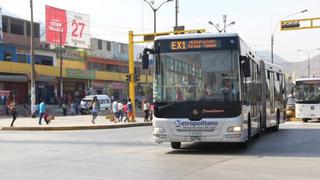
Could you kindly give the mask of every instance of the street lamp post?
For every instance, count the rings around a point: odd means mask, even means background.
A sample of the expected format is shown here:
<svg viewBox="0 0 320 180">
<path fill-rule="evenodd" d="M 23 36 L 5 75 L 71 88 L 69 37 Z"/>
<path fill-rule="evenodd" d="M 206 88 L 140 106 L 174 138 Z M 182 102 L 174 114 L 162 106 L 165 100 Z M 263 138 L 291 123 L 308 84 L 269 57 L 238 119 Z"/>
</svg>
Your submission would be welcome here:
<svg viewBox="0 0 320 180">
<path fill-rule="evenodd" d="M 314 51 L 320 50 L 320 48 L 316 48 L 318 49 L 308 50 L 304 50 L 298 49 L 297 51 L 301 52 L 305 52 L 307 54 L 308 60 L 308 77 L 310 77 L 310 53 Z"/>
<path fill-rule="evenodd" d="M 31 116 L 33 117 L 35 114 L 36 108 L 35 110 L 36 96 L 36 88 L 35 83 L 36 85 L 35 78 L 35 67 L 34 50 L 33 41 L 34 35 L 33 28 L 34 30 L 33 15 L 33 0 L 30 0 L 31 19 L 30 24 L 30 51 L 31 75 L 31 109 Z"/>
<path fill-rule="evenodd" d="M 60 34 L 59 46 L 60 62 L 60 73 L 59 77 L 60 91 L 60 104 L 61 106 L 61 101 L 63 97 L 63 81 L 62 74 L 63 66 L 62 51 L 62 34 L 64 26 L 70 22 L 74 22 L 76 20 L 71 20 L 73 21 L 68 21 L 64 23 L 61 25 Z"/>
<path fill-rule="evenodd" d="M 157 7 L 154 6 L 154 1 L 152 0 L 150 2 L 146 0 L 143 1 L 147 2 L 153 11 L 154 15 L 154 34 L 156 34 L 156 13 L 158 9 L 160 9 L 161 6 L 166 3 L 173 1 L 174 0 L 169 0 L 165 1 L 162 3 Z"/>
<path fill-rule="evenodd" d="M 227 23 L 227 16 L 225 15 L 223 15 L 223 27 L 222 29 L 218 28 L 220 27 L 219 24 L 215 24 L 211 21 L 208 21 L 208 25 L 209 24 L 215 27 L 219 33 L 226 33 L 226 29 L 227 27 L 235 24 L 235 21 L 233 21 L 228 24 Z"/>
<path fill-rule="evenodd" d="M 274 47 L 274 34 L 276 29 L 280 22 L 281 21 L 291 16 L 306 12 L 309 10 L 307 9 L 305 9 L 305 10 L 291 14 L 286 16 L 279 21 L 275 26 L 272 32 L 271 37 L 271 62 L 273 65 L 274 53 L 273 54 Z"/>
</svg>

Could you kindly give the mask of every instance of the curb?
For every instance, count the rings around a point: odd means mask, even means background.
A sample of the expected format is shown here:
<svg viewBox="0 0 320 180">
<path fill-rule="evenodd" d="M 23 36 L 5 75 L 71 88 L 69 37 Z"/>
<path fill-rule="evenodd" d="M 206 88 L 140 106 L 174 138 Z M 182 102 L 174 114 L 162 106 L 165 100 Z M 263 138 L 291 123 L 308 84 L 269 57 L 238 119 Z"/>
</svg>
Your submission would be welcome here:
<svg viewBox="0 0 320 180">
<path fill-rule="evenodd" d="M 86 130 L 105 129 L 126 128 L 131 127 L 137 127 L 148 126 L 152 126 L 152 123 L 134 123 L 130 124 L 121 124 L 107 125 L 103 125 L 85 126 L 75 126 L 57 127 L 0 127 L 0 130 L 7 131 L 53 131 L 72 130 Z"/>
</svg>

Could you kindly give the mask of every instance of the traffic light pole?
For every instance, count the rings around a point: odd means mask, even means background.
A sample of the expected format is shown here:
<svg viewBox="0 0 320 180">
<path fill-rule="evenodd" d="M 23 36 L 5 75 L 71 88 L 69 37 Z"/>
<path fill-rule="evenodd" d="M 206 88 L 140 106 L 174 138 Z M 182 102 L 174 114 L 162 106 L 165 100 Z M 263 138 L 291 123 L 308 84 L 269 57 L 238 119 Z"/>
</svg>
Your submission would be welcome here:
<svg viewBox="0 0 320 180">
<path fill-rule="evenodd" d="M 133 117 L 132 121 L 135 121 L 136 114 L 135 107 L 135 87 L 134 70 L 134 56 L 133 35 L 133 31 L 129 31 L 129 65 L 129 77 L 130 75 L 129 82 L 129 97 L 130 97 L 133 109 Z"/>
</svg>

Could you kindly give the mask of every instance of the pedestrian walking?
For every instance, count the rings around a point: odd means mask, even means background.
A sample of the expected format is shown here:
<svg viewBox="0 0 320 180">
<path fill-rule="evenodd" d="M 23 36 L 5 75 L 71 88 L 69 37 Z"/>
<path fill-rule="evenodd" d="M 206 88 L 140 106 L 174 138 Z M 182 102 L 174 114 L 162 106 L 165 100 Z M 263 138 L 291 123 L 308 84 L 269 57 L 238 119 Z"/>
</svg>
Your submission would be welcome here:
<svg viewBox="0 0 320 180">
<path fill-rule="evenodd" d="M 100 110 L 100 106 L 99 101 L 98 101 L 96 96 L 93 97 L 92 106 L 91 104 L 92 108 L 92 123 L 95 124 L 95 119 L 97 118 L 99 110 Z"/>
<path fill-rule="evenodd" d="M 41 98 L 39 106 L 39 115 L 40 113 L 39 121 L 39 125 L 41 125 L 41 121 L 43 116 L 45 115 L 46 111 L 46 105 L 43 98 Z M 46 124 L 50 124 L 49 123 L 45 117 L 44 120 L 45 120 Z"/>
<path fill-rule="evenodd" d="M 10 103 L 11 105 L 13 101 L 11 96 L 10 95 L 6 101 L 6 115 L 10 116 L 8 115 L 10 115 L 10 111 L 8 107 L 9 107 Z"/>
<path fill-rule="evenodd" d="M 116 99 L 112 104 L 112 110 L 114 114 L 114 122 L 117 123 L 118 121 L 118 116 L 119 118 L 118 113 L 118 103 Z"/>
<path fill-rule="evenodd" d="M 126 103 L 123 105 L 123 112 L 125 116 L 124 122 L 128 121 L 129 123 L 128 114 L 128 107 Z"/>
<path fill-rule="evenodd" d="M 122 122 L 123 116 L 123 105 L 121 101 L 119 101 L 118 104 L 118 110 L 119 118 L 119 122 Z"/>
<path fill-rule="evenodd" d="M 127 108 L 128 118 L 129 122 L 134 122 L 133 115 L 133 107 L 131 101 L 131 100 L 130 98 L 127 104 Z"/>
<path fill-rule="evenodd" d="M 13 118 L 13 119 L 10 126 L 13 127 L 14 126 L 14 122 L 15 122 L 17 116 L 16 107 L 16 101 L 14 100 L 12 101 L 11 102 L 8 106 L 8 108 L 7 106 L 8 110 L 11 114 Z"/>
<path fill-rule="evenodd" d="M 147 122 L 149 117 L 149 103 L 146 99 L 143 104 L 143 109 L 145 114 L 144 115 L 144 122 Z"/>
<path fill-rule="evenodd" d="M 66 116 L 67 114 L 67 105 L 65 100 L 64 100 L 61 106 L 63 111 L 63 116 Z"/>
<path fill-rule="evenodd" d="M 149 114 L 150 121 L 154 120 L 153 119 L 154 105 L 153 103 L 150 103 Z"/>
<path fill-rule="evenodd" d="M 78 96 L 77 96 L 74 103 L 75 104 L 74 109 L 75 107 L 75 114 L 78 115 L 79 108 L 80 100 Z"/>
</svg>

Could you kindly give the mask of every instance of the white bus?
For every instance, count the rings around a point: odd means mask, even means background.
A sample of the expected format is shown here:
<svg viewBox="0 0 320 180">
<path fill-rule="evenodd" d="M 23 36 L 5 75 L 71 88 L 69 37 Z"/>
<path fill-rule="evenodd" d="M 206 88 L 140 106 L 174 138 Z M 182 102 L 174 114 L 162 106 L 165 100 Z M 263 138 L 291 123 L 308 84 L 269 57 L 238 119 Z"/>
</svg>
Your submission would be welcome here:
<svg viewBox="0 0 320 180">
<path fill-rule="evenodd" d="M 145 49 L 143 55 L 143 65 L 147 68 L 149 53 L 154 54 L 155 61 L 154 66 L 154 104 L 153 137 L 156 143 L 170 142 L 172 148 L 177 149 L 181 147 L 181 142 L 237 142 L 241 148 L 245 148 L 248 140 L 254 136 L 259 136 L 262 131 L 269 129 L 277 131 L 283 119 L 284 103 L 284 77 L 281 69 L 270 64 L 266 64 L 262 61 L 257 61 L 254 55 L 237 34 L 187 34 L 185 35 L 163 36 L 156 38 L 153 49 Z"/>
<path fill-rule="evenodd" d="M 320 119 L 320 77 L 311 77 L 309 78 L 301 78 L 296 80 L 296 86 L 295 90 L 296 96 L 296 101 L 295 108 L 296 118 L 302 119 L 304 123 L 305 122 L 309 122 L 307 121 L 315 118 Z"/>
</svg>

